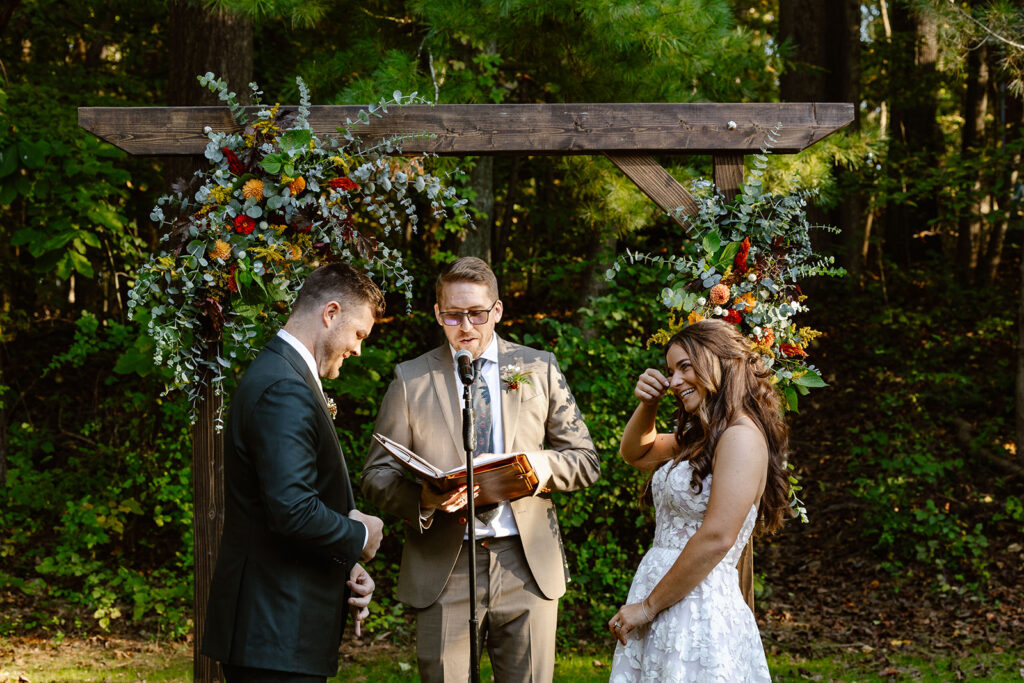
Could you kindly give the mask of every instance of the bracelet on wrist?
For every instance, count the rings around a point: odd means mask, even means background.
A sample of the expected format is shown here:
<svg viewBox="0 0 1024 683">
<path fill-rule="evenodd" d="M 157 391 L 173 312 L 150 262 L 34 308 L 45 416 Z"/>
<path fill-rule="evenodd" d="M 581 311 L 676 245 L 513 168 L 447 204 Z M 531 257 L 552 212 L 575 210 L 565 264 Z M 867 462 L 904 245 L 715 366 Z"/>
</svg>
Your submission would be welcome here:
<svg viewBox="0 0 1024 683">
<path fill-rule="evenodd" d="M 647 622 L 653 621 L 653 617 L 649 613 L 646 604 L 646 597 L 640 603 L 642 611 Z"/>
</svg>

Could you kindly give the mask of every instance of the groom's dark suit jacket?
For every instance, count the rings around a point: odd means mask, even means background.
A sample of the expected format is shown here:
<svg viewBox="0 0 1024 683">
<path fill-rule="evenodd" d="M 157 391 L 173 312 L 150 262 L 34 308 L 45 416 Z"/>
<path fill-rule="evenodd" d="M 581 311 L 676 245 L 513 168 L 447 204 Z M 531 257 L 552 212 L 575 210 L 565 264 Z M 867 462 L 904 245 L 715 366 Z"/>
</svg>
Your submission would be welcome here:
<svg viewBox="0 0 1024 683">
<path fill-rule="evenodd" d="M 365 538 L 365 526 L 346 517 L 354 506 L 352 488 L 338 439 L 322 392 L 300 354 L 276 335 L 246 371 L 231 402 L 225 438 L 225 524 L 210 593 L 202 653 L 224 663 L 331 677 L 338 668 L 338 650 L 347 612 L 347 575 L 361 553 Z"/>
</svg>

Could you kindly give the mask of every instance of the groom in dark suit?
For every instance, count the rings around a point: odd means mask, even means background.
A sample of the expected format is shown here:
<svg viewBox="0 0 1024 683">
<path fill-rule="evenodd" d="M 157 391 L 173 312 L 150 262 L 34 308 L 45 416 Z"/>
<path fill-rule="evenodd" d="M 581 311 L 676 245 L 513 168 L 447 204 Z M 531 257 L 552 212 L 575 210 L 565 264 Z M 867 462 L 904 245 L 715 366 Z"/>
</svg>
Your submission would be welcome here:
<svg viewBox="0 0 1024 683">
<path fill-rule="evenodd" d="M 324 681 L 337 673 L 339 648 L 347 611 L 353 611 L 357 637 L 375 584 L 358 562 L 372 559 L 383 536 L 381 519 L 356 511 L 349 476 L 320 378 L 337 378 L 344 359 L 360 353 L 361 344 L 384 309 L 382 293 L 366 275 L 346 264 L 332 264 L 318 269 L 307 277 L 284 328 L 271 339 L 243 376 L 231 403 L 225 438 L 225 523 L 210 593 L 202 653 L 221 662 L 228 682 Z"/>
</svg>

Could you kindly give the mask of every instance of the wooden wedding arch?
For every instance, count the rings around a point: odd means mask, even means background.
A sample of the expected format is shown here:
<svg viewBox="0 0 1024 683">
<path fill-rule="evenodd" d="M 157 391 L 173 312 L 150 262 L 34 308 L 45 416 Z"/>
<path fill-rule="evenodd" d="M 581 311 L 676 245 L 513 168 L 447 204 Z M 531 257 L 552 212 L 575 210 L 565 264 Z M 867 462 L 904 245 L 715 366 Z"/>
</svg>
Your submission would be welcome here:
<svg viewBox="0 0 1024 683">
<path fill-rule="evenodd" d="M 366 141 L 397 135 L 415 135 L 403 145 L 403 152 L 462 156 L 479 155 L 604 155 L 660 207 L 682 225 L 697 206 L 685 188 L 668 173 L 652 155 L 711 154 L 715 184 L 729 197 L 735 196 L 743 180 L 745 155 L 758 152 L 771 131 L 776 139 L 772 153 L 797 153 L 851 123 L 855 117 L 852 103 L 658 103 L 568 104 L 474 105 L 415 105 L 398 108 L 358 129 Z M 208 140 L 204 127 L 226 132 L 239 129 L 227 107 L 83 107 L 78 110 L 79 126 L 135 156 L 202 156 Z M 198 654 L 205 620 L 206 602 L 222 526 L 224 502 L 222 441 L 213 429 L 219 406 L 208 383 L 193 434 L 194 540 L 194 675 L 196 682 L 216 680 L 216 664 Z M 308 121 L 317 136 L 331 136 L 365 106 L 312 106 Z M 752 555 L 749 544 L 740 562 L 740 582 L 748 602 L 753 610 Z"/>
</svg>

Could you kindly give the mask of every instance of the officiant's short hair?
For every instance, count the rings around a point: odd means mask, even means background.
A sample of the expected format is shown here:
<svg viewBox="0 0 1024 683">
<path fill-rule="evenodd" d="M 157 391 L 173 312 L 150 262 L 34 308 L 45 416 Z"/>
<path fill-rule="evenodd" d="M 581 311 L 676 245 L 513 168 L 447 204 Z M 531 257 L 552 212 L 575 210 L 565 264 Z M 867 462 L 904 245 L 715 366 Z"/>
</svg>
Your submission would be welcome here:
<svg viewBox="0 0 1024 683">
<path fill-rule="evenodd" d="M 485 285 L 494 299 L 499 298 L 497 278 L 486 262 L 477 257 L 467 256 L 455 260 L 443 267 L 436 280 L 435 291 L 437 302 L 440 306 L 442 292 L 444 285 L 457 282 L 468 282 Z"/>
<path fill-rule="evenodd" d="M 362 271 L 346 263 L 333 263 L 318 268 L 307 276 L 292 309 L 292 313 L 305 313 L 318 310 L 329 301 L 337 301 L 344 310 L 363 303 L 369 304 L 376 319 L 381 317 L 385 309 L 384 297 L 378 286 Z"/>
</svg>

